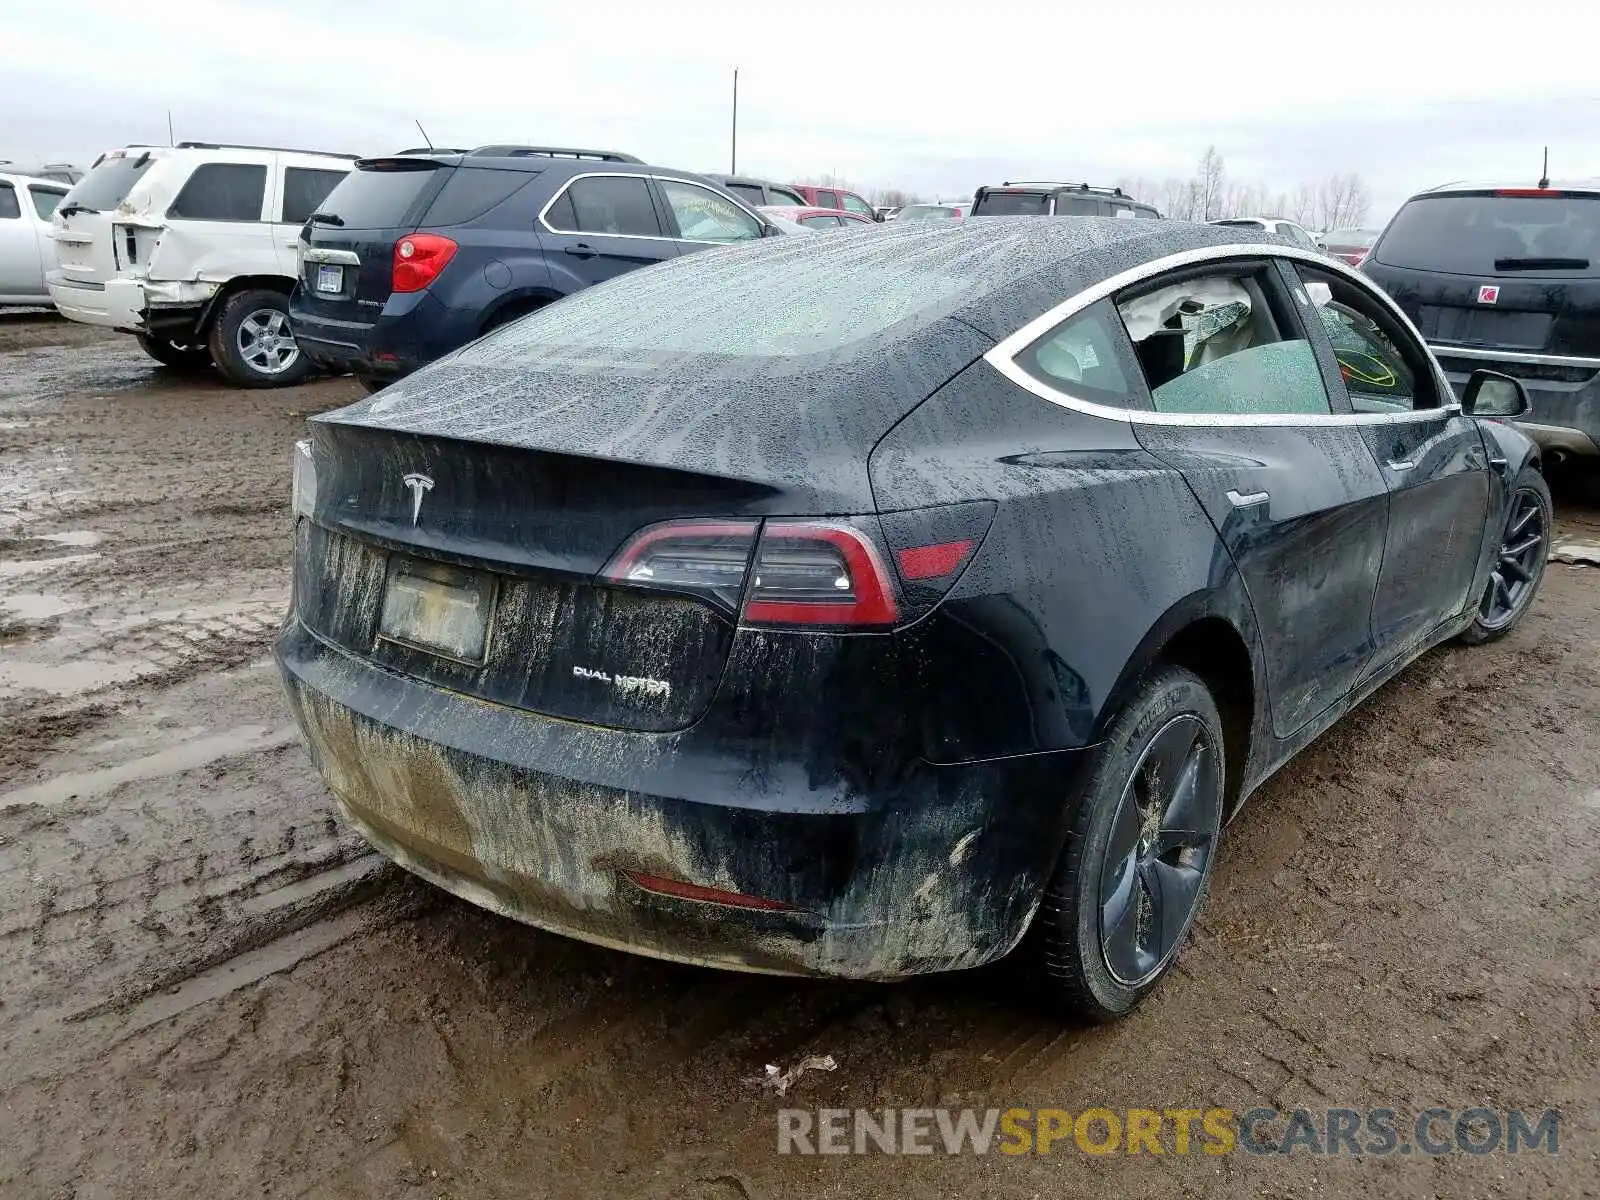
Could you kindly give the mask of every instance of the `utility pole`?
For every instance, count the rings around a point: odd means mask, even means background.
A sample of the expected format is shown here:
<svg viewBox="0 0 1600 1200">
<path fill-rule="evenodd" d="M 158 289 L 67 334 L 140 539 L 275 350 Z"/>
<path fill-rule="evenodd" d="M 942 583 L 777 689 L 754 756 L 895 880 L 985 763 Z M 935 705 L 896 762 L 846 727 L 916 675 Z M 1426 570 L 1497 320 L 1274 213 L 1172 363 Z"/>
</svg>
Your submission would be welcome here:
<svg viewBox="0 0 1600 1200">
<path fill-rule="evenodd" d="M 737 175 L 737 128 L 738 106 L 738 69 L 736 66 L 733 71 L 731 146 L 730 163 L 730 174 Z"/>
<path fill-rule="evenodd" d="M 175 136 L 173 130 L 173 124 L 171 110 L 167 110 L 167 120 L 169 131 L 169 145 L 175 146 Z"/>
</svg>

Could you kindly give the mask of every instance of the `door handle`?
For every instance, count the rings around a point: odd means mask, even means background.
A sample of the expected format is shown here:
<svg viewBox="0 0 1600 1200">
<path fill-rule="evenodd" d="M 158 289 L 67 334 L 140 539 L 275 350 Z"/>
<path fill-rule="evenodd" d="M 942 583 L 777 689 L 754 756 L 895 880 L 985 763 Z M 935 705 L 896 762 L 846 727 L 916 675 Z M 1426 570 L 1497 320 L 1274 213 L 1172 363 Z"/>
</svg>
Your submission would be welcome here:
<svg viewBox="0 0 1600 1200">
<path fill-rule="evenodd" d="M 1246 507 L 1266 503 L 1270 498 L 1270 494 L 1265 491 L 1243 494 L 1236 490 L 1231 489 L 1225 494 L 1234 507 Z"/>
<path fill-rule="evenodd" d="M 598 253 L 585 243 L 576 243 L 564 247 L 564 253 L 582 258 L 594 257 Z"/>
<path fill-rule="evenodd" d="M 1416 465 L 1414 460 L 1390 460 L 1386 463 L 1390 469 L 1399 472 L 1413 469 Z"/>
</svg>

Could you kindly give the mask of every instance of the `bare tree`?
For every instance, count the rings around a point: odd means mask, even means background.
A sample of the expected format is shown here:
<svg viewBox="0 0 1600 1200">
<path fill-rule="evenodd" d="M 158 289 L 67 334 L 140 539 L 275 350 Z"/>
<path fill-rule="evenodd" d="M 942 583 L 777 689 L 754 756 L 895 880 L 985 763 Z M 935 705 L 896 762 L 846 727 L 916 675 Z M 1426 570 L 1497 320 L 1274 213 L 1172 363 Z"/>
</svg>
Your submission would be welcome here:
<svg viewBox="0 0 1600 1200">
<path fill-rule="evenodd" d="M 1288 197 L 1284 206 L 1284 215 L 1303 226 L 1310 226 L 1316 222 L 1317 212 L 1315 191 L 1310 185 L 1300 184 Z"/>
<path fill-rule="evenodd" d="M 899 208 L 919 202 L 917 195 L 899 188 L 886 188 L 876 189 L 870 193 L 868 197 L 875 206 Z"/>
<path fill-rule="evenodd" d="M 1358 174 L 1329 175 L 1317 188 L 1315 208 L 1317 220 L 1323 230 L 1358 227 L 1366 220 L 1370 209 L 1370 197 L 1365 184 Z"/>
<path fill-rule="evenodd" d="M 1214 145 L 1208 147 L 1200 161 L 1195 182 L 1196 188 L 1197 212 L 1191 219 L 1209 221 L 1222 216 L 1221 209 L 1226 180 L 1223 159 Z"/>
</svg>

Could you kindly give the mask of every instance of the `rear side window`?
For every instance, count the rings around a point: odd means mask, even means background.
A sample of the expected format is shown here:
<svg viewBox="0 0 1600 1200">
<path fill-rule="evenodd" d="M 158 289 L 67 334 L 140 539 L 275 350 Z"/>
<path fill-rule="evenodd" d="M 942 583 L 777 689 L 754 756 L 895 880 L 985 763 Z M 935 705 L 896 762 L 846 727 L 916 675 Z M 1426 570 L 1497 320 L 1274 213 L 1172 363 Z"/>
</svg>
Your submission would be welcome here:
<svg viewBox="0 0 1600 1200">
<path fill-rule="evenodd" d="M 986 193 L 974 207 L 974 215 L 1025 215 L 1029 216 L 1044 215 L 1048 212 L 1048 194 L 1012 191 Z"/>
<path fill-rule="evenodd" d="M 34 187 L 29 190 L 35 210 L 40 218 L 44 220 L 49 220 L 65 195 L 64 191 Z"/>
<path fill-rule="evenodd" d="M 806 200 L 796 192 L 780 187 L 772 187 L 768 189 L 772 197 L 768 203 L 801 207 L 806 206 Z"/>
<path fill-rule="evenodd" d="M 261 221 L 267 170 L 263 164 L 205 163 L 195 169 L 167 210 L 168 218 L 244 222 Z"/>
<path fill-rule="evenodd" d="M 1135 400 L 1128 380 L 1137 376 L 1137 368 L 1130 360 L 1126 340 L 1115 309 L 1110 302 L 1103 299 L 1042 336 L 1015 358 L 1016 364 L 1040 382 L 1096 402 L 1121 407 L 1144 407 Z"/>
<path fill-rule="evenodd" d="M 476 219 L 502 203 L 537 175 L 529 172 L 471 168 L 459 168 L 452 173 L 428 210 L 422 224 L 430 226 L 451 226 Z"/>
<path fill-rule="evenodd" d="M 1416 197 L 1403 206 L 1379 241 L 1374 256 L 1377 262 L 1398 267 L 1443 273 L 1480 276 L 1525 273 L 1551 273 L 1600 278 L 1600 196 L 1556 192 L 1539 195 L 1482 193 Z"/>
<path fill-rule="evenodd" d="M 337 218 L 346 228 L 363 230 L 409 228 L 415 223 L 412 219 L 424 193 L 438 181 L 439 172 L 454 170 L 426 160 L 359 164 L 337 184 L 316 210 Z"/>
<path fill-rule="evenodd" d="M 71 191 L 74 204 L 92 211 L 103 211 L 114 209 L 128 194 L 138 180 L 150 167 L 154 159 L 142 153 L 136 156 L 124 156 L 108 157 L 90 170 Z"/>
<path fill-rule="evenodd" d="M 1102 202 L 1092 197 L 1076 197 L 1068 195 L 1057 195 L 1054 210 L 1055 215 L 1077 215 L 1094 216 L 1102 213 Z"/>
<path fill-rule="evenodd" d="M 284 223 L 303 224 L 319 207 L 331 192 L 344 178 L 347 172 L 336 170 L 290 167 L 284 171 L 282 217 Z"/>
<path fill-rule="evenodd" d="M 0 219 L 21 219 L 21 210 L 15 188 L 9 183 L 0 183 Z"/>
<path fill-rule="evenodd" d="M 592 176 L 575 180 L 549 209 L 545 219 L 552 229 L 560 231 L 632 236 L 664 236 L 645 179 L 635 176 Z"/>
<path fill-rule="evenodd" d="M 871 220 L 875 217 L 873 208 L 860 198 L 852 194 L 844 193 L 843 198 L 844 209 L 854 212 Z"/>
</svg>

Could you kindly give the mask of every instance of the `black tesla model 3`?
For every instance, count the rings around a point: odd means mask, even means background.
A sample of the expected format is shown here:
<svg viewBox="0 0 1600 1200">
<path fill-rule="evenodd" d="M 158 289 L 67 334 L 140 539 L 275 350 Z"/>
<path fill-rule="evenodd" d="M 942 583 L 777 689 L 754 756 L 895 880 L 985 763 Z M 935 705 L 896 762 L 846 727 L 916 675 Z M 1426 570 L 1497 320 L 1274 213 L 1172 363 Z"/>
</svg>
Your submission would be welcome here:
<svg viewBox="0 0 1600 1200">
<path fill-rule="evenodd" d="M 455 894 L 535 926 L 646 955 L 729 968 L 875 979 L 977 966 L 1027 943 L 1062 1010 L 1104 1020 L 1127 1012 L 1171 966 L 1206 891 L 1220 828 L 1272 771 L 1433 644 L 1503 635 L 1529 607 L 1542 575 L 1552 511 L 1534 445 L 1507 423 L 1527 402 L 1515 379 L 1481 371 L 1457 400 L 1409 321 L 1383 293 L 1340 263 L 1236 229 L 1168 222 L 993 220 L 901 224 L 845 239 L 783 239 L 689 256 L 603 284 L 496 331 L 374 397 L 316 418 L 296 453 L 294 607 L 275 649 L 300 726 L 343 814 L 382 853 Z"/>
</svg>

